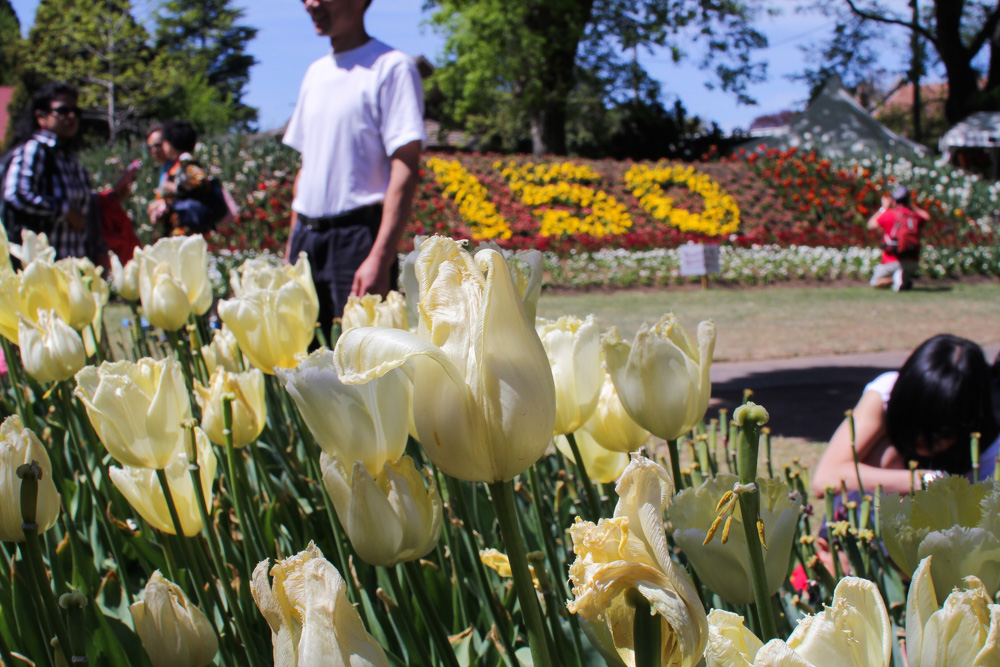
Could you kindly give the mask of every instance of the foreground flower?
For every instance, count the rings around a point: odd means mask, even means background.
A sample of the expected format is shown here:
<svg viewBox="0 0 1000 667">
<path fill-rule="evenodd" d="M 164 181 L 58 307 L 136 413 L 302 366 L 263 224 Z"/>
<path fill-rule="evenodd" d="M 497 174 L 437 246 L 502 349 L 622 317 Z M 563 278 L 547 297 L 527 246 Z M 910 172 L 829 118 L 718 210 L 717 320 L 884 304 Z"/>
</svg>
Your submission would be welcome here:
<svg viewBox="0 0 1000 667">
<path fill-rule="evenodd" d="M 220 368 L 233 373 L 241 372 L 240 355 L 236 339 L 232 332 L 227 326 L 223 325 L 220 329 L 215 330 L 211 343 L 201 347 L 201 354 L 210 375 Z"/>
<path fill-rule="evenodd" d="M 396 329 L 374 328 L 351 329 L 338 339 L 334 360 L 343 383 L 360 385 L 408 363 L 413 375 L 413 414 L 419 438 L 432 461 L 446 474 L 469 481 L 495 482 L 511 480 L 539 459 L 551 439 L 555 417 L 555 393 L 549 363 L 532 323 L 528 320 L 506 263 L 497 251 L 483 249 L 472 258 L 457 241 L 436 236 L 422 242 L 415 267 L 420 296 L 418 335 Z"/>
<path fill-rule="evenodd" d="M 347 599 L 345 582 L 336 568 L 325 559 L 321 551 L 311 541 L 306 550 L 277 562 L 270 569 L 273 585 L 268 582 L 268 560 L 260 562 L 253 572 L 251 590 L 254 600 L 271 629 L 275 664 L 285 667 L 341 666 L 360 667 L 387 667 L 389 663 L 383 651 L 365 628 L 358 613 Z"/>
<path fill-rule="evenodd" d="M 892 629 L 884 602 L 875 583 L 855 577 L 846 577 L 837 584 L 831 605 L 817 614 L 803 618 L 786 642 L 776 638 L 761 646 L 760 640 L 744 627 L 742 616 L 715 609 L 709 617 L 710 628 L 708 645 L 705 652 L 706 667 L 729 667 L 734 665 L 816 667 L 835 665 L 847 667 L 889 667 L 892 659 L 891 642 Z"/>
<path fill-rule="evenodd" d="M 211 307 L 213 297 L 208 274 L 208 257 L 207 244 L 201 235 L 164 237 L 152 245 L 136 250 L 132 261 L 138 264 L 140 296 L 144 310 L 150 309 L 154 296 L 154 287 L 161 290 L 155 297 L 157 303 L 155 310 L 166 317 L 170 316 L 170 312 L 164 312 L 161 307 L 165 301 L 175 301 L 174 289 L 182 289 L 187 310 L 195 315 L 202 315 Z M 148 311 L 145 316 L 154 322 Z"/>
<path fill-rule="evenodd" d="M 701 422 L 707 409 L 711 389 L 710 370 L 716 335 L 715 325 L 711 320 L 699 323 L 697 347 L 671 312 L 651 326 L 645 324 L 639 329 L 631 345 L 621 340 L 616 329 L 612 328 L 603 338 L 602 345 L 608 369 L 619 397 L 628 414 L 642 427 L 664 440 L 675 440 Z"/>
<path fill-rule="evenodd" d="M 238 448 L 248 445 L 259 437 L 265 425 L 266 419 L 265 390 L 263 373 L 257 368 L 241 373 L 231 373 L 220 368 L 213 373 L 207 387 L 195 382 L 195 397 L 202 411 L 201 426 L 212 442 L 223 447 L 226 443 L 224 431 L 223 398 L 228 395 L 232 397 L 232 434 L 233 446 Z"/>
<path fill-rule="evenodd" d="M 152 325 L 170 332 L 176 331 L 185 326 L 191 313 L 189 298 L 184 282 L 172 273 L 170 266 L 165 263 L 157 264 L 147 261 L 140 264 L 145 270 L 140 275 L 140 292 L 144 314 Z"/>
<path fill-rule="evenodd" d="M 52 311 L 38 311 L 37 322 L 30 322 L 22 317 L 19 329 L 18 342 L 22 363 L 26 372 L 40 383 L 58 382 L 71 378 L 86 365 L 87 356 L 83 340 L 78 332 Z"/>
<path fill-rule="evenodd" d="M 932 556 L 921 561 L 911 582 L 906 605 L 906 638 L 907 656 L 910 667 L 933 667 L 939 665 L 959 665 L 982 666 L 1000 664 L 1000 605 L 995 603 L 980 581 L 974 577 L 966 577 L 961 586 L 952 590 L 940 609 L 931 571 Z"/>
<path fill-rule="evenodd" d="M 294 267 L 279 268 L 259 263 L 241 266 L 242 273 L 232 276 L 236 298 L 220 301 L 218 305 L 219 316 L 234 335 L 242 352 L 253 365 L 268 374 L 273 374 L 276 368 L 294 368 L 298 362 L 296 356 L 305 354 L 313 338 L 319 307 L 308 261 L 302 255 Z"/>
<path fill-rule="evenodd" d="M 950 476 L 933 481 L 925 490 L 916 491 L 913 495 L 885 494 L 881 506 L 882 535 L 887 550 L 894 563 L 907 574 L 912 576 L 921 560 L 933 555 L 931 569 L 936 588 L 945 592 L 961 586 L 965 576 L 976 576 L 992 596 L 1000 589 L 1000 487 L 993 480 L 970 484 L 964 477 Z"/>
<path fill-rule="evenodd" d="M 607 625 L 620 658 L 628 665 L 635 665 L 633 630 L 636 611 L 629 602 L 630 595 L 637 593 L 646 599 L 651 609 L 661 617 L 661 664 L 683 666 L 699 664 L 708 636 L 707 618 L 697 593 L 680 566 L 671 560 L 663 525 L 663 511 L 672 496 L 673 486 L 668 473 L 660 465 L 634 454 L 632 460 L 615 488 L 620 497 L 613 519 L 601 519 L 598 524 L 578 520 L 570 530 L 576 558 L 569 571 L 575 599 L 568 604 L 569 610 L 589 621 L 601 621 Z"/>
<path fill-rule="evenodd" d="M 712 591 L 731 604 L 753 604 L 754 596 L 745 531 L 742 522 L 742 511 L 736 503 L 726 543 L 722 543 L 723 529 L 718 529 L 706 545 L 705 540 L 709 530 L 717 516 L 719 500 L 739 482 L 736 475 L 720 474 L 696 488 L 685 489 L 674 498 L 669 510 L 669 518 L 674 530 L 673 537 L 704 584 Z M 760 518 L 764 523 L 767 547 L 763 554 L 766 573 L 768 594 L 773 595 L 785 581 L 803 498 L 781 480 L 758 478 L 757 482 L 760 492 Z"/>
<path fill-rule="evenodd" d="M 589 314 L 584 321 L 569 315 L 554 321 L 538 319 L 535 326 L 550 363 L 556 391 L 556 412 L 555 435 L 573 433 L 588 420 L 596 407 L 601 387 L 603 372 L 601 365 L 599 331 L 593 316 Z"/>
<path fill-rule="evenodd" d="M 379 294 L 367 294 L 361 297 L 351 296 L 344 308 L 342 320 L 342 331 L 353 328 L 374 326 L 403 329 L 408 329 L 406 303 L 402 295 L 396 291 L 390 291 L 384 301 Z"/>
<path fill-rule="evenodd" d="M 583 429 L 602 447 L 612 451 L 626 453 L 636 451 L 649 440 L 650 433 L 635 422 L 627 413 L 619 398 L 610 375 L 605 372 L 603 381 L 596 408 L 588 421 L 584 424 Z"/>
<path fill-rule="evenodd" d="M 613 451 L 605 448 L 598 443 L 587 430 L 582 429 L 575 432 L 577 447 L 583 459 L 583 465 L 591 480 L 604 484 L 616 481 L 629 463 L 629 456 L 626 452 Z M 559 435 L 554 438 L 555 447 L 568 459 L 573 463 L 578 463 L 566 436 Z"/>
<path fill-rule="evenodd" d="M 20 417 L 15 414 L 5 419 L 0 426 L 0 542 L 22 542 L 25 538 L 21 527 L 23 522 L 21 511 L 20 489 L 22 481 L 16 474 L 17 467 L 36 461 L 41 468 L 43 473 L 38 483 L 36 510 L 36 520 L 39 534 L 51 528 L 57 520 L 60 508 L 60 497 L 53 480 L 51 462 L 43 445 L 31 430 L 24 427 Z"/>
<path fill-rule="evenodd" d="M 295 403 L 307 426 L 320 447 L 325 453 L 347 462 L 362 461 L 371 475 L 380 474 L 386 462 L 397 460 L 403 453 L 407 444 L 410 406 L 410 382 L 401 369 L 393 370 L 365 385 L 351 386 L 341 383 L 334 365 L 334 353 L 327 349 L 320 349 L 310 355 L 294 369 L 279 371 L 278 376 Z"/>
<path fill-rule="evenodd" d="M 153 527 L 165 533 L 177 534 L 163 490 L 155 469 L 130 467 L 126 465 L 121 468 L 109 467 L 109 475 L 113 483 L 139 515 Z M 183 534 L 189 537 L 196 535 L 202 530 L 203 525 L 195 489 L 189 471 L 190 461 L 186 452 L 180 451 L 165 467 L 168 484 L 180 521 Z M 199 427 L 195 431 L 202 489 L 208 506 L 212 507 L 212 488 L 217 466 L 217 460 L 210 442 L 205 434 Z"/>
<path fill-rule="evenodd" d="M 184 448 L 185 432 L 180 422 L 191 417 L 191 406 L 180 365 L 175 359 L 157 360 L 145 358 L 135 362 L 103 362 L 100 367 L 86 366 L 76 376 L 77 387 L 74 393 L 85 405 L 89 419 L 102 442 L 112 456 L 126 466 L 162 469 Z"/>
<path fill-rule="evenodd" d="M 128 606 L 136 632 L 140 638 L 153 667 L 203 667 L 211 663 L 218 651 L 218 641 L 214 630 L 205 614 L 191 602 L 180 588 L 168 580 L 157 570 L 151 576 L 144 589 L 143 600 Z"/>
<path fill-rule="evenodd" d="M 20 290 L 21 280 L 19 275 L 9 268 L 0 268 L 0 334 L 16 345 L 18 341 L 20 314 L 26 312 L 22 295 Z"/>
<path fill-rule="evenodd" d="M 324 453 L 320 456 L 323 482 L 334 504 L 340 523 L 344 526 L 352 545 L 362 560 L 372 565 L 387 567 L 421 558 L 433 550 L 440 536 L 442 520 L 442 502 L 433 479 L 429 480 L 429 488 L 425 487 L 423 478 L 410 457 L 404 456 L 397 461 L 385 463 L 382 470 L 373 478 L 362 461 L 355 461 L 352 470 L 348 471 L 342 460 Z"/>
<path fill-rule="evenodd" d="M 18 259 L 24 268 L 37 258 L 50 262 L 54 262 L 56 257 L 55 249 L 50 246 L 47 235 L 43 233 L 36 233 L 27 229 L 21 229 L 21 243 L 9 243 L 9 253 Z M 4 250 L 8 249 L 4 243 Z M 5 241 L 7 240 L 4 233 Z"/>
</svg>

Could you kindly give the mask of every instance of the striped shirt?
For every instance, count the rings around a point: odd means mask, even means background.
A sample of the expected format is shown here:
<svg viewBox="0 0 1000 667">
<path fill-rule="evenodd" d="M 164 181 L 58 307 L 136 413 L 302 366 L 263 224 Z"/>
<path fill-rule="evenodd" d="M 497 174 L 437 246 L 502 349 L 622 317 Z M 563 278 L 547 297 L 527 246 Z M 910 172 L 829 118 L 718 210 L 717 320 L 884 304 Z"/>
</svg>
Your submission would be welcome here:
<svg viewBox="0 0 1000 667">
<path fill-rule="evenodd" d="M 75 207 L 86 215 L 90 202 L 91 189 L 89 176 L 72 151 L 58 144 L 56 135 L 46 130 L 41 130 L 21 146 L 15 149 L 3 183 L 3 197 L 5 201 L 5 224 L 10 242 L 20 243 L 22 228 L 46 233 L 50 244 L 56 251 L 57 257 L 83 257 L 87 255 L 86 230 L 73 231 L 66 219 L 67 212 Z"/>
</svg>

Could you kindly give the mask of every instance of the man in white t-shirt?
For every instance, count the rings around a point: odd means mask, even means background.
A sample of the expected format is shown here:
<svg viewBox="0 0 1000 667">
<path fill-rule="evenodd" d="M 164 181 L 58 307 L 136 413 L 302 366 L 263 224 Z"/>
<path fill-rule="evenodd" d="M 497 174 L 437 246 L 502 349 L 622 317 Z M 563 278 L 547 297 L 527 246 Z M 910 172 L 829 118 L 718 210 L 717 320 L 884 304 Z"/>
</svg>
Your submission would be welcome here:
<svg viewBox="0 0 1000 667">
<path fill-rule="evenodd" d="M 304 0 L 304 6 L 314 23 L 317 34 L 331 39 L 332 52 L 311 64 L 302 82 L 297 104 L 282 141 L 301 153 L 301 165 L 295 183 L 295 193 L 286 260 L 293 263 L 300 252 L 307 252 L 320 301 L 319 323 L 328 337 L 333 318 L 340 317 L 348 296 L 375 293 L 385 295 L 396 283 L 398 245 L 408 219 L 417 178 L 421 148 L 424 140 L 422 83 L 414 62 L 406 55 L 368 36 L 363 17 L 371 0 Z"/>
</svg>

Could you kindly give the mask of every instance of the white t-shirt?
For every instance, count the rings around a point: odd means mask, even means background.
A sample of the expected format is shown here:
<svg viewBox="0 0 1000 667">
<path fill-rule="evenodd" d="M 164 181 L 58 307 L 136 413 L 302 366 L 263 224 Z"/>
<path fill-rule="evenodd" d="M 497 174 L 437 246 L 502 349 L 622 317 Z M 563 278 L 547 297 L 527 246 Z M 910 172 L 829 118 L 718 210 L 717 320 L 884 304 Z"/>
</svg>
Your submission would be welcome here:
<svg viewBox="0 0 1000 667">
<path fill-rule="evenodd" d="M 899 375 L 898 371 L 890 371 L 882 374 L 866 385 L 863 394 L 873 390 L 878 393 L 882 399 L 883 408 L 883 412 L 886 411 L 891 392 Z"/>
<path fill-rule="evenodd" d="M 302 163 L 297 192 L 292 206 L 298 213 L 314 217 L 334 215 L 382 201 L 389 181 L 391 155 L 400 147 L 414 141 L 425 141 L 423 122 L 423 94 L 420 76 L 414 63 L 407 55 L 372 38 L 364 45 L 348 51 L 329 54 L 311 64 L 303 80 L 296 106 L 282 141 L 302 154 Z"/>
</svg>

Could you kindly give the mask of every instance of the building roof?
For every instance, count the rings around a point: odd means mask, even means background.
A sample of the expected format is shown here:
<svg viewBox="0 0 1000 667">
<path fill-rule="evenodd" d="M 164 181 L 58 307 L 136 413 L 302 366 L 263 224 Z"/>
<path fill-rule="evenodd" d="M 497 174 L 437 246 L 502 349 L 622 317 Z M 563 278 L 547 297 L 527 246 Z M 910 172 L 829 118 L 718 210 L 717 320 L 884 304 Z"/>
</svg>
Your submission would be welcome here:
<svg viewBox="0 0 1000 667">
<path fill-rule="evenodd" d="M 981 111 L 972 114 L 948 130 L 940 139 L 939 147 L 942 152 L 947 153 L 950 148 L 971 147 L 995 147 L 1000 146 L 1000 112 Z"/>
</svg>

